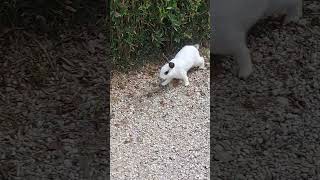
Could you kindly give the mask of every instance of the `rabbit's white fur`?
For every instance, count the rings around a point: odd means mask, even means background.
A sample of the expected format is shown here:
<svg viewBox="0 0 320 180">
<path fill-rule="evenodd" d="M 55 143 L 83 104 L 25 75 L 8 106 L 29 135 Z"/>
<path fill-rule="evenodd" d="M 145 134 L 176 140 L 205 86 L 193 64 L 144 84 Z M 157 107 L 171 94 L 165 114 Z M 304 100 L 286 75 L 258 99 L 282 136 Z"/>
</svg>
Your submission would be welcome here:
<svg viewBox="0 0 320 180">
<path fill-rule="evenodd" d="M 200 56 L 199 50 L 199 45 L 197 44 L 195 45 L 187 45 L 182 48 L 171 61 L 167 63 L 163 66 L 162 67 L 160 71 L 160 78 L 164 80 L 161 84 L 163 86 L 167 85 L 171 80 L 176 79 L 181 79 L 184 81 L 184 85 L 187 86 L 189 85 L 189 81 L 187 76 L 187 72 L 192 68 L 194 67 L 198 67 L 202 69 L 206 69 L 205 68 L 204 58 Z M 169 63 L 174 65 L 173 69 L 169 67 Z"/>
<path fill-rule="evenodd" d="M 230 55 L 234 57 L 238 63 L 239 67 L 239 72 L 238 76 L 241 78 L 247 78 L 251 73 L 253 68 L 252 67 L 250 52 L 247 46 L 246 40 L 247 32 L 258 20 L 276 13 L 284 13 L 286 16 L 284 22 L 286 24 L 291 21 L 297 21 L 302 15 L 302 0 L 215 0 L 210 3 L 210 11 L 212 12 L 211 19 L 211 53 L 218 55 Z"/>
</svg>

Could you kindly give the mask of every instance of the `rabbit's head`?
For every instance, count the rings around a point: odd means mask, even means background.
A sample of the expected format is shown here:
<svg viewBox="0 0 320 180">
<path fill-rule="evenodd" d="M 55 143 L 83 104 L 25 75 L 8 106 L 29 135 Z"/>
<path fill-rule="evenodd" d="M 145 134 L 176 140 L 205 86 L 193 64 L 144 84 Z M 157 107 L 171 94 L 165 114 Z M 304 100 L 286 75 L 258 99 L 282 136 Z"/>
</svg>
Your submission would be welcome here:
<svg viewBox="0 0 320 180">
<path fill-rule="evenodd" d="M 167 63 L 163 66 L 162 67 L 160 71 L 160 78 L 164 80 L 165 80 L 172 77 L 173 76 L 175 64 L 172 62 L 168 62 L 170 63 Z"/>
</svg>

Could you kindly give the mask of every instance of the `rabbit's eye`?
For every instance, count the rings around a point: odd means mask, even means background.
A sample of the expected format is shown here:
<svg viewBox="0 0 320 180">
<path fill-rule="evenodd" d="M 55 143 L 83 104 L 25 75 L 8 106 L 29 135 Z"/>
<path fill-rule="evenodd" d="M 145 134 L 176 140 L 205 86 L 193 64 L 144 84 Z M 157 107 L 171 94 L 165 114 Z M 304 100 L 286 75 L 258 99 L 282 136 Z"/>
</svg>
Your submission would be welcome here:
<svg viewBox="0 0 320 180">
<path fill-rule="evenodd" d="M 167 71 L 163 74 L 167 75 L 169 72 L 170 71 Z"/>
</svg>

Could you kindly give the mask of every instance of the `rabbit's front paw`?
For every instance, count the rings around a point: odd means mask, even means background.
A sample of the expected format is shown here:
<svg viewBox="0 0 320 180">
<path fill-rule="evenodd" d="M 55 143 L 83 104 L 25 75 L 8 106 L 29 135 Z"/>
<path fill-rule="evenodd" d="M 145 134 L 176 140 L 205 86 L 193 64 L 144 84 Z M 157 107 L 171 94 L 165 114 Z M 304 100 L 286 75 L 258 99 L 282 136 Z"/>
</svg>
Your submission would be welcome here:
<svg viewBox="0 0 320 180">
<path fill-rule="evenodd" d="M 248 67 L 242 68 L 240 69 L 238 75 L 239 78 L 242 79 L 247 79 L 252 72 L 253 71 L 252 66 L 246 66 Z"/>
<path fill-rule="evenodd" d="M 166 79 L 165 81 L 161 83 L 162 86 L 166 86 L 167 84 L 171 82 L 172 79 Z"/>
<path fill-rule="evenodd" d="M 162 86 L 166 86 L 168 84 L 166 82 L 162 82 L 161 85 Z"/>
</svg>

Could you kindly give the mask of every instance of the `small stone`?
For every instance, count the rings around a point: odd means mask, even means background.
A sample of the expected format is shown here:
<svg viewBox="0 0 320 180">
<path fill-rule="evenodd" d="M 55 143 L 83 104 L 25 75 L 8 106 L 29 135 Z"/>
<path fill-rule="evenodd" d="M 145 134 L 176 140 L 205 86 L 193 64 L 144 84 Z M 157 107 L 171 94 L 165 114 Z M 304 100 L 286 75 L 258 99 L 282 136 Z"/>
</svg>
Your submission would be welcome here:
<svg viewBox="0 0 320 180">
<path fill-rule="evenodd" d="M 244 151 L 247 155 L 248 154 L 251 152 L 247 149 L 243 149 L 243 153 Z"/>
<path fill-rule="evenodd" d="M 230 152 L 224 151 L 218 151 L 220 152 L 216 152 L 214 156 L 216 156 L 214 157 L 220 161 L 225 162 L 233 161 L 232 160 L 234 159 Z"/>
<path fill-rule="evenodd" d="M 288 106 L 289 104 L 289 100 L 287 98 L 283 97 L 278 97 L 277 100 L 282 106 Z"/>
<path fill-rule="evenodd" d="M 263 138 L 258 138 L 257 140 L 259 144 L 263 143 Z"/>
<path fill-rule="evenodd" d="M 241 174 L 237 174 L 236 176 L 235 174 L 235 179 L 238 180 L 245 180 L 247 178 L 245 176 Z"/>
<path fill-rule="evenodd" d="M 223 147 L 222 146 L 218 144 L 219 145 L 214 146 L 213 150 L 216 151 L 223 151 Z"/>
<path fill-rule="evenodd" d="M 69 167 L 68 168 L 72 166 L 72 161 L 68 159 L 67 159 L 63 161 L 65 162 L 64 163 L 65 167 Z"/>
<path fill-rule="evenodd" d="M 298 115 L 290 113 L 288 113 L 287 115 L 286 113 L 286 118 L 289 119 L 295 119 L 299 117 Z"/>
</svg>

